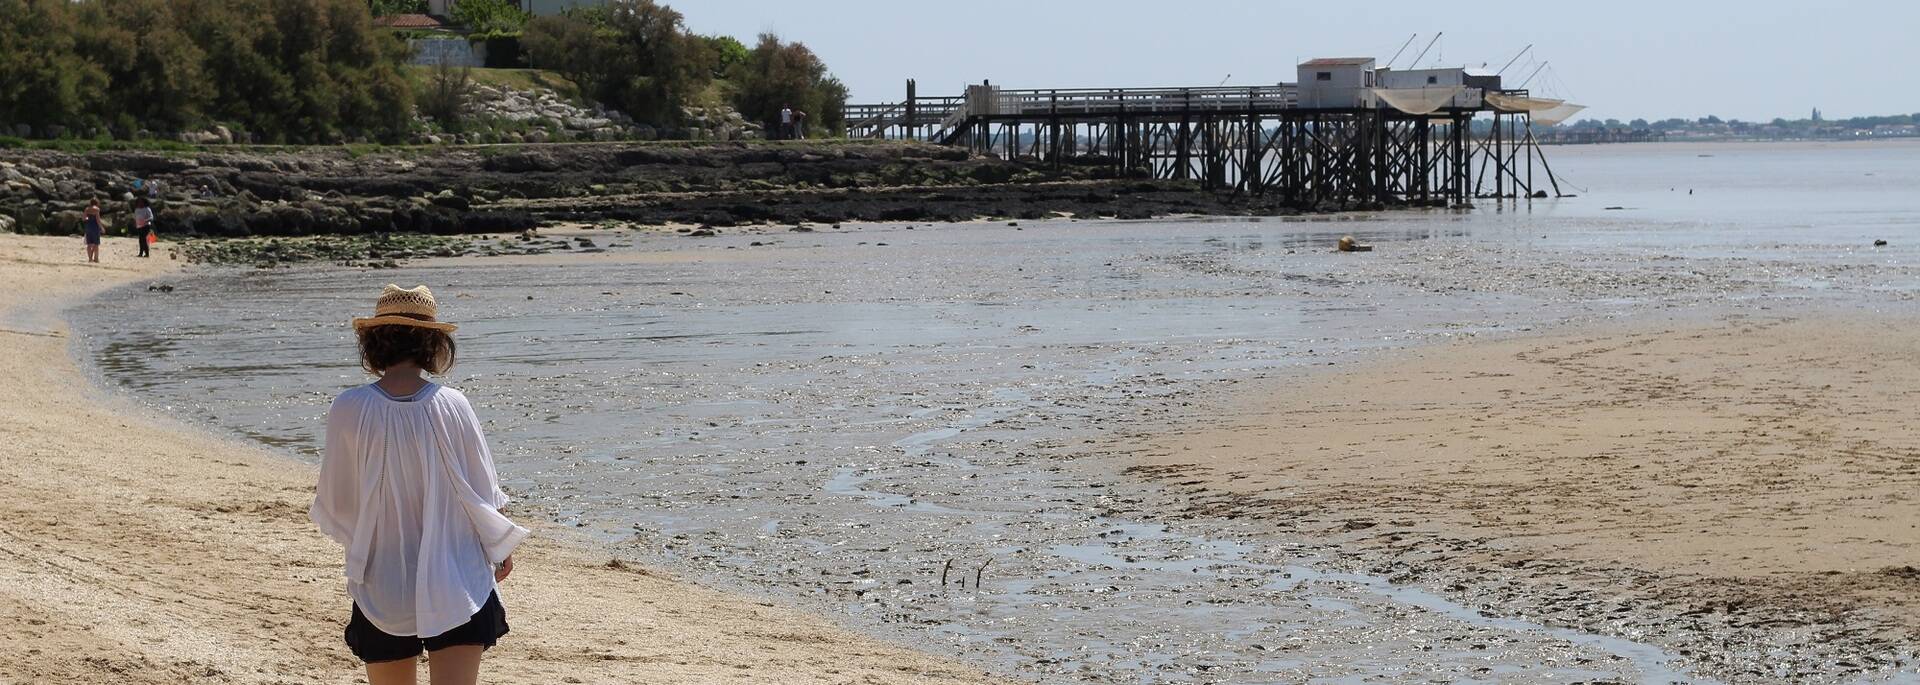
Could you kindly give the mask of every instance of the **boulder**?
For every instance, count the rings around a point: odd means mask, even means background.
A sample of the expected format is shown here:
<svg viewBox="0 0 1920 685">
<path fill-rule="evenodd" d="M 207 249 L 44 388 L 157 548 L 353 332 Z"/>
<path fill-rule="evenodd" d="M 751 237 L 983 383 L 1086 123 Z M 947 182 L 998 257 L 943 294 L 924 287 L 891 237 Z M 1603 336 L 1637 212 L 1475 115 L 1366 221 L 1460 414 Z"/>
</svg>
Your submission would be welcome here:
<svg viewBox="0 0 1920 685">
<path fill-rule="evenodd" d="M 580 117 L 566 121 L 566 126 L 571 129 L 579 131 L 587 131 L 599 129 L 607 127 L 611 122 L 607 119 L 588 117 Z"/>
</svg>

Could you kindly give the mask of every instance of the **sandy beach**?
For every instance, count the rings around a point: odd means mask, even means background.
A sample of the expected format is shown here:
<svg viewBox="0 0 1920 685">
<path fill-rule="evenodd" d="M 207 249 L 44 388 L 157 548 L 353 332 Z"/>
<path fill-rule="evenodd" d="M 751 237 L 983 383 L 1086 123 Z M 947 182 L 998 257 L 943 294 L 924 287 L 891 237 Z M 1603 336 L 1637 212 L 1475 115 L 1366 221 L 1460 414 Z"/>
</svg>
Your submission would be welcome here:
<svg viewBox="0 0 1920 685">
<path fill-rule="evenodd" d="M 0 622 L 0 683 L 340 683 L 361 681 L 360 671 L 339 637 L 347 608 L 337 549 L 306 521 L 312 468 L 253 446 L 202 433 L 94 389 L 69 356 L 67 331 L 57 312 L 107 288 L 173 273 L 176 262 L 131 259 L 132 241 L 108 240 L 103 265 L 83 264 L 77 239 L 45 239 L 0 235 L 0 377 L 8 378 L 0 405 Z M 765 603 L 715 592 L 611 559 L 563 530 L 527 519 L 537 530 L 503 591 L 514 631 L 487 661 L 488 681 L 525 683 L 594 682 L 964 683 L 997 681 L 972 668 L 844 632 L 811 617 Z"/>
<path fill-rule="evenodd" d="M 1861 639 L 1911 644 L 1920 589 L 1914 532 L 1920 525 L 1920 439 L 1907 426 L 1919 384 L 1911 320 L 1862 312 L 1659 322 L 1500 341 L 1473 341 L 1390 355 L 1385 360 L 1251 380 L 1215 393 L 1174 421 L 1185 426 L 1135 454 L 1135 469 L 1188 493 L 1200 515 L 1228 517 L 1348 546 L 1398 582 L 1438 585 L 1482 602 L 1568 624 L 1647 635 L 1679 647 L 1780 639 L 1812 651 Z M 1856 665 L 1837 655 L 1822 668 L 1840 672 Z"/>
</svg>

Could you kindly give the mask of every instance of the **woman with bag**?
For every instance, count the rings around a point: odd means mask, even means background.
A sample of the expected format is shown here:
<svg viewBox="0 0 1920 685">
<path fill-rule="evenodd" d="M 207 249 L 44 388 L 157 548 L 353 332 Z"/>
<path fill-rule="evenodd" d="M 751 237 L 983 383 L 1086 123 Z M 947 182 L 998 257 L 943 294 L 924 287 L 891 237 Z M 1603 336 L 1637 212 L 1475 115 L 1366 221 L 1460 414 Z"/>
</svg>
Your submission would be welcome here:
<svg viewBox="0 0 1920 685">
<path fill-rule="evenodd" d="M 476 684 L 483 652 L 509 631 L 496 586 L 513 571 L 512 553 L 529 532 L 499 513 L 509 500 L 500 488 L 490 452 L 471 404 L 461 392 L 429 381 L 425 374 L 443 375 L 455 361 L 454 324 L 438 321 L 434 295 L 424 286 L 409 290 L 387 285 L 372 317 L 354 319 L 363 367 L 380 380 L 347 390 L 329 408 L 323 460 L 310 516 L 321 530 L 346 548 L 346 575 L 353 608 L 344 636 L 350 649 L 366 666 L 369 685 L 410 685 L 416 682 L 418 657 L 425 653 L 434 685 Z"/>
<path fill-rule="evenodd" d="M 151 244 L 157 240 L 153 228 L 154 213 L 147 198 L 140 198 L 135 201 L 135 208 L 133 212 L 134 228 L 134 234 L 139 243 L 139 249 L 138 256 L 144 258 L 149 257 Z"/>
</svg>

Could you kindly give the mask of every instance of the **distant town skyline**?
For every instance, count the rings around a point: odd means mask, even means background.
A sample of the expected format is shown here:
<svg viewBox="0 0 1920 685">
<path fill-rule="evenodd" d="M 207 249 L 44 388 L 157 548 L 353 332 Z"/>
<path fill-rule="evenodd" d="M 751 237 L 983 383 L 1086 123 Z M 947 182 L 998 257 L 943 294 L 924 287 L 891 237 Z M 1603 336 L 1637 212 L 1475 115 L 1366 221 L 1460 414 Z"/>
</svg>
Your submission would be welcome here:
<svg viewBox="0 0 1920 685">
<path fill-rule="evenodd" d="M 1538 93 L 1589 105 L 1580 118 L 1655 119 L 1715 116 L 1760 121 L 1803 118 L 1817 106 L 1828 119 L 1920 112 L 1908 66 L 1920 62 L 1920 43 L 1907 34 L 1920 24 L 1920 3 L 1878 0 L 1813 3 L 1685 3 L 1632 0 L 1602 4 L 1485 2 L 1466 5 L 1392 0 L 1363 3 L 1276 3 L 1251 0 L 1189 0 L 1180 4 L 1142 0 L 979 0 L 961 5 L 870 0 L 822 0 L 815 2 L 666 0 L 685 15 L 692 30 L 749 37 L 766 30 L 804 42 L 821 54 L 858 101 L 894 101 L 903 97 L 905 79 L 917 78 L 922 94 L 958 94 L 964 85 L 987 79 L 1016 88 L 1256 84 L 1293 80 L 1296 62 L 1319 56 L 1370 56 L 1385 62 L 1414 33 L 1421 34 L 1396 66 L 1405 67 L 1437 31 L 1445 34 L 1420 64 L 1499 68 L 1529 43 L 1534 51 L 1506 72 L 1514 86 L 1543 61 L 1549 63 L 1529 87 Z"/>
</svg>

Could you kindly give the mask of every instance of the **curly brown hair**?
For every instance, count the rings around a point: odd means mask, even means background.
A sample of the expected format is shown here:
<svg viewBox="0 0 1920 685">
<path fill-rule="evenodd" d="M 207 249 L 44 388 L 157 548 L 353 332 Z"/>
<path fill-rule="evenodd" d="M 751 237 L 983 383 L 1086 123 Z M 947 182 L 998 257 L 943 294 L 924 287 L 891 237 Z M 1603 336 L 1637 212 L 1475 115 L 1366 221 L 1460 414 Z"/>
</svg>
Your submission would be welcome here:
<svg viewBox="0 0 1920 685">
<path fill-rule="evenodd" d="M 455 364 L 456 346 L 452 336 L 446 332 L 414 326 L 391 324 L 367 327 L 357 333 L 363 367 L 370 373 L 379 374 L 392 367 L 409 362 L 432 374 L 442 375 Z"/>
</svg>

